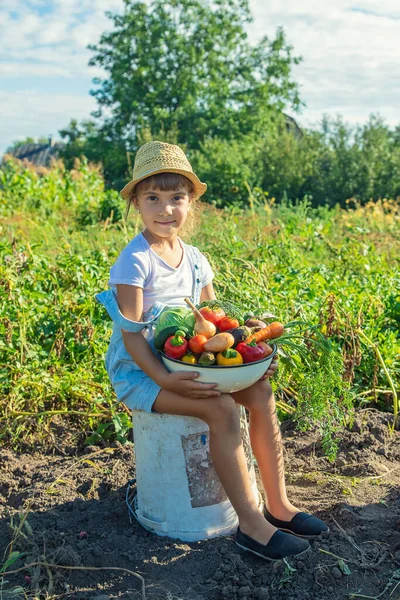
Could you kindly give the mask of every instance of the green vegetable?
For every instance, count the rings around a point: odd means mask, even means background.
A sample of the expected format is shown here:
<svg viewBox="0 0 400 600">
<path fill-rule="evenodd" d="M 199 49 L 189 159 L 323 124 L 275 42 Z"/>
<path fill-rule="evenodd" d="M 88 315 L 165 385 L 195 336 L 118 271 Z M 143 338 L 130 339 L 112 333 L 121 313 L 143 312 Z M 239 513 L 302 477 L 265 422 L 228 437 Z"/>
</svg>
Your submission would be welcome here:
<svg viewBox="0 0 400 600">
<path fill-rule="evenodd" d="M 205 365 L 211 365 L 215 363 L 216 362 L 216 358 L 213 352 L 207 351 L 209 352 L 203 352 L 200 357 L 198 361 L 198 364 Z"/>
<path fill-rule="evenodd" d="M 195 318 L 193 313 L 189 308 L 183 307 L 165 307 L 161 313 L 157 321 L 154 337 L 154 342 L 155 346 L 158 350 L 162 350 L 168 337 L 175 335 L 177 330 L 181 331 L 186 335 L 192 336 L 195 322 Z"/>
<path fill-rule="evenodd" d="M 230 301 L 209 300 L 201 303 L 198 308 L 208 307 L 212 309 L 218 308 L 222 308 L 227 316 L 231 318 L 236 318 L 241 326 L 245 323 L 242 314 L 241 309 Z"/>
<path fill-rule="evenodd" d="M 244 318 L 243 316 L 245 323 L 248 319 L 252 318 L 256 317 L 255 316 L 253 312 L 248 312 L 244 314 Z"/>
</svg>

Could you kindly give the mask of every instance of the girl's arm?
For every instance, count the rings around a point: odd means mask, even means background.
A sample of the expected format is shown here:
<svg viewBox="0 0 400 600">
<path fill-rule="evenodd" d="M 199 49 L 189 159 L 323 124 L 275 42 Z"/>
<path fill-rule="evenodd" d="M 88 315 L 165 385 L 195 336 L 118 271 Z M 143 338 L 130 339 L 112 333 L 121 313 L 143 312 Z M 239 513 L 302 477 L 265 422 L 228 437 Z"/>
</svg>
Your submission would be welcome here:
<svg viewBox="0 0 400 600">
<path fill-rule="evenodd" d="M 215 300 L 216 298 L 212 282 L 205 286 L 202 290 L 200 298 L 200 302 L 206 301 L 209 300 Z"/>
<path fill-rule="evenodd" d="M 122 328 L 122 337 L 126 349 L 138 366 L 162 388 L 168 391 L 188 397 L 195 398 L 206 398 L 221 395 L 215 388 L 218 384 L 206 384 L 198 382 L 194 380 L 198 375 L 195 371 L 191 372 L 181 372 L 169 373 L 162 363 L 153 353 L 147 341 L 141 333 L 126 332 Z M 117 284 L 117 295 L 119 307 L 122 314 L 127 318 L 131 320 L 138 321 L 142 318 L 143 308 L 143 290 L 135 286 L 123 284 Z"/>
<path fill-rule="evenodd" d="M 154 355 L 147 341 L 141 333 L 127 332 L 122 329 L 122 337 L 126 349 L 138 366 L 152 378 L 157 383 L 162 387 L 161 382 L 162 378 L 167 376 L 168 372 L 161 362 Z M 141 321 L 143 313 L 143 289 L 136 286 L 121 284 L 116 284 L 118 303 L 121 313 L 128 319 L 135 321 Z"/>
<path fill-rule="evenodd" d="M 136 286 L 121 284 L 116 284 L 118 304 L 120 309 L 125 318 L 138 322 L 142 320 L 143 312 L 143 290 Z"/>
</svg>

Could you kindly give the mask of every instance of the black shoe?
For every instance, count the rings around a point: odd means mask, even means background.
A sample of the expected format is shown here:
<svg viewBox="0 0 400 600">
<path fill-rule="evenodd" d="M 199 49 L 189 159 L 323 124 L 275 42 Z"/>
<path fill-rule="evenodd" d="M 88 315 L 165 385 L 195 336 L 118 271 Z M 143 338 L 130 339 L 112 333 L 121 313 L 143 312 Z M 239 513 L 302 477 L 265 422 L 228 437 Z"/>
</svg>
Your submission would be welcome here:
<svg viewBox="0 0 400 600">
<path fill-rule="evenodd" d="M 276 531 L 266 545 L 261 544 L 241 531 L 238 526 L 235 542 L 239 547 L 256 555 L 265 560 L 271 561 L 275 561 L 294 556 L 301 557 L 310 551 L 310 544 L 305 540 L 297 539 L 280 531 Z"/>
<path fill-rule="evenodd" d="M 263 512 L 264 516 L 268 522 L 280 530 L 286 532 L 290 533 L 302 538 L 312 539 L 318 537 L 323 533 L 329 533 L 329 528 L 322 520 L 314 516 L 304 512 L 299 512 L 289 521 L 280 520 L 272 516 L 264 505 L 264 510 Z"/>
</svg>

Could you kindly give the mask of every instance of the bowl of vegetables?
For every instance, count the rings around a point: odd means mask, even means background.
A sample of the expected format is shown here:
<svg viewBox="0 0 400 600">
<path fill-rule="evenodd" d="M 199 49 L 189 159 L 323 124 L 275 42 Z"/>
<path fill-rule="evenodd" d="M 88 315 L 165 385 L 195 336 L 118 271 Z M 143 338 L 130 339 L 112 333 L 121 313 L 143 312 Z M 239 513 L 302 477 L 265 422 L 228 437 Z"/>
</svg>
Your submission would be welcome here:
<svg viewBox="0 0 400 600">
<path fill-rule="evenodd" d="M 217 383 L 219 391 L 223 393 L 233 393 L 248 388 L 259 380 L 267 370 L 277 350 L 276 344 L 271 347 L 272 352 L 266 357 L 258 361 L 250 363 L 220 365 L 216 364 L 209 366 L 203 364 L 183 362 L 180 360 L 172 358 L 161 352 L 162 361 L 166 368 L 171 372 L 189 372 L 198 371 L 199 377 L 195 380 L 204 383 Z"/>
<path fill-rule="evenodd" d="M 197 381 L 205 383 L 217 383 L 219 392 L 231 393 L 246 389 L 258 381 L 268 369 L 277 351 L 277 346 L 266 342 L 281 337 L 285 329 L 280 322 L 265 323 L 255 318 L 247 318 L 246 321 L 237 314 L 226 314 L 222 307 L 214 306 L 204 306 L 199 310 L 186 298 L 185 300 L 192 310 L 191 316 L 183 309 L 171 309 L 171 315 L 166 314 L 164 321 L 165 328 L 156 332 L 156 345 L 160 351 L 161 361 L 170 372 L 198 371 L 199 375 Z"/>
</svg>

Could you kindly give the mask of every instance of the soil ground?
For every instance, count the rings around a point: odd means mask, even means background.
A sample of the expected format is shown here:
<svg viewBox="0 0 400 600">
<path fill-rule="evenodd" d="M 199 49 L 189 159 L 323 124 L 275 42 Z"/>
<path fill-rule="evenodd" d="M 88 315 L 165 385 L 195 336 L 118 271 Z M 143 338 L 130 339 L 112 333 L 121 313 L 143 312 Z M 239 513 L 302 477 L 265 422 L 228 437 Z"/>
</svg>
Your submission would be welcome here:
<svg viewBox="0 0 400 600">
<path fill-rule="evenodd" d="M 0 557 L 9 555 L 11 538 L 17 538 L 10 549 L 24 553 L 7 571 L 22 569 L 14 574 L 7 573 L 0 598 L 66 598 L 72 600 L 146 599 L 151 600 L 217 600 L 221 599 L 284 600 L 338 600 L 348 598 L 375 598 L 395 600 L 400 599 L 400 433 L 389 434 L 390 415 L 368 410 L 358 413 L 351 432 L 344 429 L 340 434 L 340 449 L 334 465 L 324 458 L 317 432 L 297 433 L 287 421 L 282 426 L 284 441 L 285 465 L 289 498 L 303 510 L 317 514 L 330 525 L 330 533 L 326 538 L 312 543 L 312 552 L 307 559 L 268 563 L 242 552 L 228 537 L 193 543 L 182 543 L 148 533 L 134 520 L 130 522 L 125 503 L 126 484 L 135 474 L 133 445 L 83 449 L 73 444 L 73 433 L 68 442 L 53 448 L 47 453 L 17 454 L 5 449 L 0 450 Z M 38 561 L 41 565 L 25 567 Z M 13 596 L 9 591 L 18 588 Z"/>
</svg>

